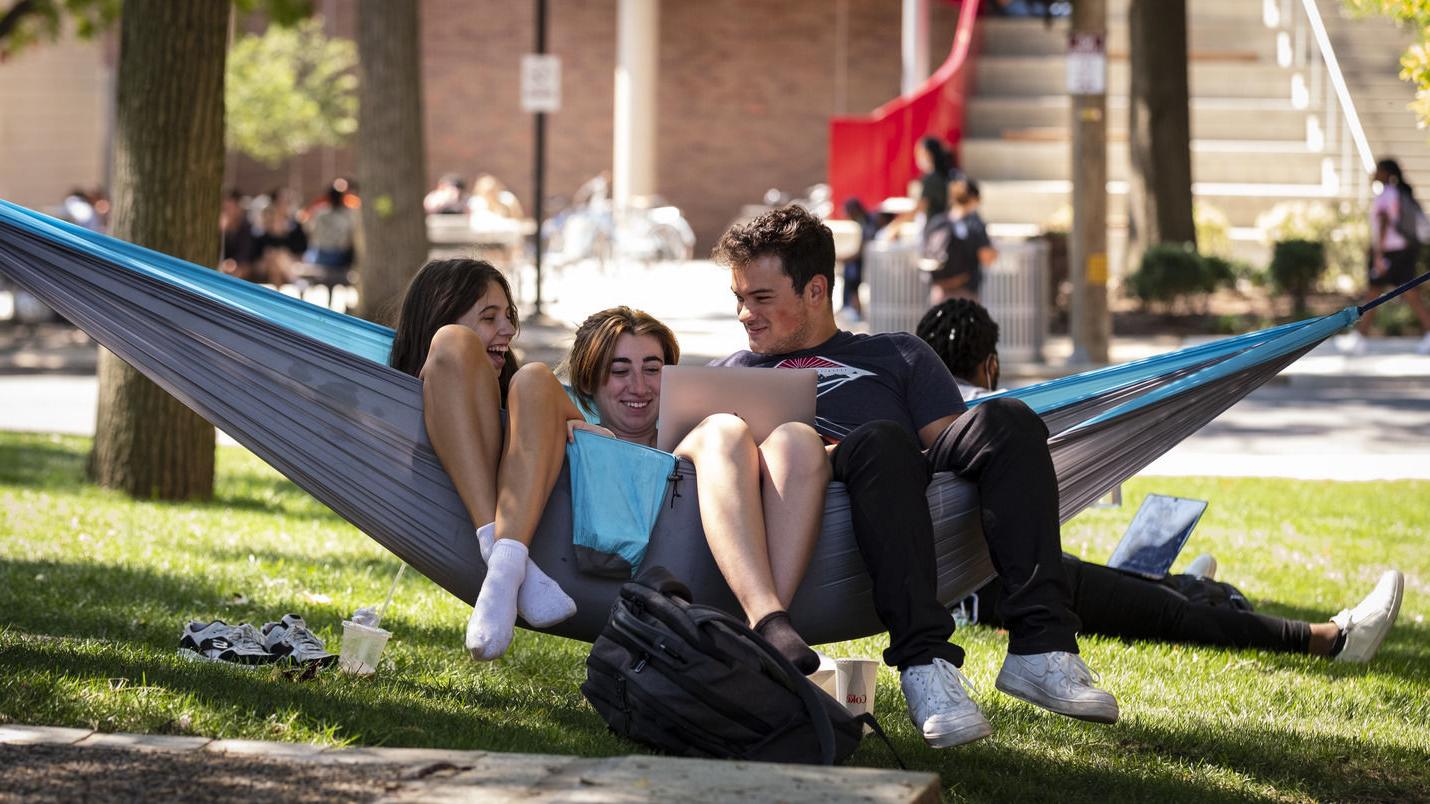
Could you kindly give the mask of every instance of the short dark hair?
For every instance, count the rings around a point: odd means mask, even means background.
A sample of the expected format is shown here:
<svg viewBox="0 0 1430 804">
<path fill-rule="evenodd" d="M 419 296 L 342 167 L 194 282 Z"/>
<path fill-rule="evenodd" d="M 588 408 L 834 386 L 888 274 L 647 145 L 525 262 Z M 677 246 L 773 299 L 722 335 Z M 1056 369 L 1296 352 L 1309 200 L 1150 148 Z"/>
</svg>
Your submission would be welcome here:
<svg viewBox="0 0 1430 804">
<path fill-rule="evenodd" d="M 932 307 L 925 313 L 916 328 L 916 335 L 930 346 L 954 376 L 966 379 L 970 378 L 982 362 L 996 352 L 999 329 L 985 308 L 976 302 L 962 298 L 952 298 Z"/>
<path fill-rule="evenodd" d="M 821 220 L 801 207 L 792 205 L 774 209 L 742 224 L 737 224 L 728 229 L 713 250 L 712 257 L 716 262 L 732 267 L 744 265 L 766 256 L 779 257 L 783 272 L 791 278 L 795 293 L 802 293 L 809 281 L 816 276 L 825 276 L 829 288 L 833 288 L 835 256 L 832 232 Z"/>
<path fill-rule="evenodd" d="M 519 328 L 519 320 L 508 282 L 499 269 L 485 261 L 469 259 L 430 260 L 415 275 L 408 286 L 402 302 L 389 360 L 390 366 L 413 376 L 419 375 L 426 361 L 433 337 L 441 327 L 454 323 L 474 305 L 488 290 L 491 283 L 496 283 L 506 295 L 509 305 L 506 314 L 513 327 Z M 516 367 L 516 360 L 512 359 L 505 363 L 499 378 L 503 394 Z"/>
</svg>

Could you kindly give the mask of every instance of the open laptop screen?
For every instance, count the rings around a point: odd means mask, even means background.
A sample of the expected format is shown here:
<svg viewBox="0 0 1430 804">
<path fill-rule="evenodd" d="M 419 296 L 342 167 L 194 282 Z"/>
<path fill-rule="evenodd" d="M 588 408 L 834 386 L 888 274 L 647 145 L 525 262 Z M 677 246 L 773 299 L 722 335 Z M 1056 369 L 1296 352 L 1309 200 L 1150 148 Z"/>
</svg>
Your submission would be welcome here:
<svg viewBox="0 0 1430 804">
<path fill-rule="evenodd" d="M 1207 507 L 1206 501 L 1148 493 L 1109 561 L 1107 566 L 1155 579 L 1165 577 Z"/>
</svg>

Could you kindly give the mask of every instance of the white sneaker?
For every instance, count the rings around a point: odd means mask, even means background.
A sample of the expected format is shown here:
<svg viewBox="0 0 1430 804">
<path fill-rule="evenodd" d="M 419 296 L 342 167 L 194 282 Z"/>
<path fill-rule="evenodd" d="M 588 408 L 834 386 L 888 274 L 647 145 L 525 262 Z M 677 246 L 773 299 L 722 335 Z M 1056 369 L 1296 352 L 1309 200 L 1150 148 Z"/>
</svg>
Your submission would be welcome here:
<svg viewBox="0 0 1430 804">
<path fill-rule="evenodd" d="M 912 723 L 921 730 L 927 745 L 937 748 L 953 747 L 991 735 L 991 726 L 968 694 L 973 685 L 952 663 L 936 658 L 930 664 L 911 667 L 901 672 L 900 680 Z"/>
<path fill-rule="evenodd" d="M 1214 556 L 1208 553 L 1203 553 L 1193 560 L 1186 570 L 1185 574 L 1209 580 L 1214 580 L 1219 566 Z"/>
<path fill-rule="evenodd" d="M 1426 332 L 1416 347 L 1416 353 L 1422 355 L 1430 355 L 1430 332 Z"/>
<path fill-rule="evenodd" d="M 1345 643 L 1341 651 L 1335 656 L 1335 661 L 1364 663 L 1372 659 L 1397 618 L 1403 594 L 1404 576 L 1399 570 L 1387 570 L 1380 578 L 1375 588 L 1354 608 L 1341 611 L 1331 619 L 1341 630 L 1345 636 Z"/>
<path fill-rule="evenodd" d="M 1079 719 L 1104 723 L 1115 723 L 1120 715 L 1115 697 L 1095 686 L 1093 674 L 1077 654 L 1061 651 L 1040 654 L 1026 655 L 1008 654 L 995 683 L 996 688 L 1005 693 L 1056 713 Z"/>
<path fill-rule="evenodd" d="M 1336 348 L 1340 353 L 1348 355 L 1364 355 L 1367 350 L 1365 339 L 1357 330 L 1353 329 L 1342 335 L 1337 337 L 1334 342 Z"/>
</svg>

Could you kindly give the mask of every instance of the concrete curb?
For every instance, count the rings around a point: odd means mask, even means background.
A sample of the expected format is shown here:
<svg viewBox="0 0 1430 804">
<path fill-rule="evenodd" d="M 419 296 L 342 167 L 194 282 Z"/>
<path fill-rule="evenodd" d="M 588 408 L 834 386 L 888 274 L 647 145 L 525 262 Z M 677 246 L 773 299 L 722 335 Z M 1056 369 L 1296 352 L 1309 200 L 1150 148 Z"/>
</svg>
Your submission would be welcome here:
<svg viewBox="0 0 1430 804">
<path fill-rule="evenodd" d="M 103 733 L 81 728 L 0 724 L 0 745 L 19 747 L 49 745 L 126 750 L 138 752 L 210 754 L 325 765 L 368 764 L 393 766 L 394 781 L 401 782 L 379 800 L 391 802 L 462 802 L 523 800 L 533 802 L 619 800 L 626 802 L 663 802 L 681 799 L 748 804 L 759 802 L 908 802 L 920 804 L 940 801 L 940 778 L 934 773 L 851 767 L 830 767 L 637 755 L 600 758 L 419 748 L 329 747 L 311 744 L 182 736 Z"/>
</svg>

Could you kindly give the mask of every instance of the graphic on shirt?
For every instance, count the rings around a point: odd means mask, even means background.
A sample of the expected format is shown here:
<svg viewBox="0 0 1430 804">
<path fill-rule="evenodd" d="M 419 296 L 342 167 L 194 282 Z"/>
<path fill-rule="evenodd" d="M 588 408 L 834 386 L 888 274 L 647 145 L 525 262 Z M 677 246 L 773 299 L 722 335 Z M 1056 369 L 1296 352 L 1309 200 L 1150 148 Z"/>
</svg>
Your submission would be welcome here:
<svg viewBox="0 0 1430 804">
<path fill-rule="evenodd" d="M 788 358 L 776 364 L 775 368 L 814 368 L 817 373 L 817 397 L 842 386 L 847 383 L 865 376 L 874 376 L 874 372 L 869 371 L 818 356 L 807 356 L 795 358 Z"/>
</svg>

